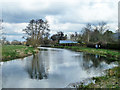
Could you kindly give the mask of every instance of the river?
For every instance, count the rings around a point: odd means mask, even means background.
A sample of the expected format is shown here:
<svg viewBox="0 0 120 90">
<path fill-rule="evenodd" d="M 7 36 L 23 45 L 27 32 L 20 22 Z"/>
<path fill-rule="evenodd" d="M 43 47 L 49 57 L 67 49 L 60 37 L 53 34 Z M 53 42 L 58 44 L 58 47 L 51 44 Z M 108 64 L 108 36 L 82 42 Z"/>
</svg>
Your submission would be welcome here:
<svg viewBox="0 0 120 90">
<path fill-rule="evenodd" d="M 67 87 L 70 83 L 74 83 L 79 82 L 86 79 L 98 76 L 105 75 L 104 70 L 117 66 L 118 65 L 114 62 L 109 62 L 104 58 L 97 55 L 94 55 L 81 52 L 77 52 L 65 49 L 51 48 L 40 47 L 41 51 L 37 54 L 33 56 L 26 57 L 22 59 L 18 59 L 10 61 L 5 62 L 1 65 L 2 69 L 2 87 L 5 88 L 63 88 Z"/>
</svg>

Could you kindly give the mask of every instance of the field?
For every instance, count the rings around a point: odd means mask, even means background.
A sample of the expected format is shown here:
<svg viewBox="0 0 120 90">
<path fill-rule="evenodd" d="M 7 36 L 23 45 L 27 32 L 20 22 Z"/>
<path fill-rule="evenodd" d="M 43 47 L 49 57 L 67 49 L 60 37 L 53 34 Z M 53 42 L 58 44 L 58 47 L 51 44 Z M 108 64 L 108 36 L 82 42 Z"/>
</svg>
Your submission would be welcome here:
<svg viewBox="0 0 120 90">
<path fill-rule="evenodd" d="M 34 48 L 25 46 L 23 45 L 6 45 L 2 46 L 2 61 L 6 61 L 18 58 L 21 58 L 26 56 L 31 55 L 34 53 Z"/>
</svg>

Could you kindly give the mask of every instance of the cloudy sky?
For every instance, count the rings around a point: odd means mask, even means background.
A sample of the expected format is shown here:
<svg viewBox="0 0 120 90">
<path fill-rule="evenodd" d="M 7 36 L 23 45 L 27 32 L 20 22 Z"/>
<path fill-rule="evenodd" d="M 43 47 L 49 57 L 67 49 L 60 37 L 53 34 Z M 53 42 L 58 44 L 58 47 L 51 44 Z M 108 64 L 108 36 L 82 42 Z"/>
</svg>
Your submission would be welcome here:
<svg viewBox="0 0 120 90">
<path fill-rule="evenodd" d="M 110 30 L 114 31 L 117 29 L 118 21 L 118 1 L 120 0 L 1 0 L 0 3 L 0 10 L 2 10 L 2 14 L 1 15 L 4 21 L 4 23 L 2 24 L 4 27 L 3 32 L 7 33 L 6 34 L 7 40 L 23 40 L 22 37 L 23 35 L 22 28 L 23 30 L 31 19 L 38 19 L 43 18 L 41 19 L 46 19 L 49 21 L 51 32 L 49 33 L 53 34 L 57 32 L 58 31 L 62 31 L 69 34 L 75 32 L 80 32 L 82 28 L 87 23 L 96 23 L 102 21 L 103 21 L 107 22 L 110 26 Z"/>
</svg>

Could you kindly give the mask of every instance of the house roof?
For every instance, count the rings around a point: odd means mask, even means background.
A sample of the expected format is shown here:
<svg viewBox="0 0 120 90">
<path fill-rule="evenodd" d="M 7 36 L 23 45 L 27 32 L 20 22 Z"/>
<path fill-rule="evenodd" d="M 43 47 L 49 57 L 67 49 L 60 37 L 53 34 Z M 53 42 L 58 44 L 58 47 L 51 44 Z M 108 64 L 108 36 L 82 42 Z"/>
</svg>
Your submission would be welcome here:
<svg viewBox="0 0 120 90">
<path fill-rule="evenodd" d="M 60 40 L 59 42 L 60 44 L 71 43 L 77 43 L 77 42 L 69 40 Z"/>
</svg>

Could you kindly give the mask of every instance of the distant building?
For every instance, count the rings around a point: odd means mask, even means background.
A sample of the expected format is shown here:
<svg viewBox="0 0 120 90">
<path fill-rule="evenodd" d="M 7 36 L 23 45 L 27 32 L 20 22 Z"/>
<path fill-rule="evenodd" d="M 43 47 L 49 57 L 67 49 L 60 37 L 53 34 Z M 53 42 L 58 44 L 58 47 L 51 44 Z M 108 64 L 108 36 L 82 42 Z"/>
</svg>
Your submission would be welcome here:
<svg viewBox="0 0 120 90">
<path fill-rule="evenodd" d="M 69 40 L 60 40 L 59 42 L 59 46 L 74 46 L 78 45 L 78 42 L 73 41 Z"/>
<path fill-rule="evenodd" d="M 74 43 L 72 44 L 79 43 L 74 41 L 68 40 L 61 40 L 60 39 L 59 44 L 71 44 Z"/>
</svg>

